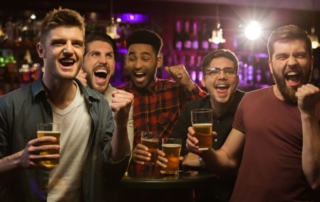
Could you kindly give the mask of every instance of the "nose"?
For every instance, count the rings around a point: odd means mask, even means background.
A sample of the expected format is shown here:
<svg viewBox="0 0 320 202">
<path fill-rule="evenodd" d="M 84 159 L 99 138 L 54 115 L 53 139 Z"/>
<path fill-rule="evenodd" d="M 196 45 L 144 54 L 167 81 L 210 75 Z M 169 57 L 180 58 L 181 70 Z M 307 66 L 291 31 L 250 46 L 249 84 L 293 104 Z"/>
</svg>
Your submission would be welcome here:
<svg viewBox="0 0 320 202">
<path fill-rule="evenodd" d="M 289 66 L 294 66 L 298 63 L 297 62 L 296 58 L 292 55 L 290 55 L 288 59 L 287 64 Z"/>
<path fill-rule="evenodd" d="M 138 59 L 137 59 L 135 63 L 135 68 L 138 69 L 142 68 L 143 64 L 142 66 L 142 60 Z"/>
<path fill-rule="evenodd" d="M 99 57 L 99 63 L 102 64 L 106 64 L 107 62 L 106 56 L 101 55 L 103 56 Z"/>
<path fill-rule="evenodd" d="M 218 79 L 226 79 L 226 75 L 222 69 L 221 68 L 219 75 L 218 74 Z"/>
<path fill-rule="evenodd" d="M 63 53 L 65 56 L 69 56 L 73 54 L 73 49 L 72 44 L 68 43 L 66 43 L 65 48 L 64 47 Z"/>
</svg>

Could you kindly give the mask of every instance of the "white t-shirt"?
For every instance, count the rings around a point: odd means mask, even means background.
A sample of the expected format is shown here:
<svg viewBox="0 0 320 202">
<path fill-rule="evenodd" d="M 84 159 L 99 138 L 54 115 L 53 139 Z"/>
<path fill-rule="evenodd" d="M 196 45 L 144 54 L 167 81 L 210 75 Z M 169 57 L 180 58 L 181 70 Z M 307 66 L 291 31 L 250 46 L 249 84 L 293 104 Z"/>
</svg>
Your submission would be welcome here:
<svg viewBox="0 0 320 202">
<path fill-rule="evenodd" d="M 62 110 L 57 108 L 49 101 L 53 111 L 53 122 L 60 123 L 61 125 L 60 150 L 60 156 L 59 165 L 50 171 L 49 178 L 47 202 L 56 202 L 61 201 L 70 202 L 68 201 L 77 202 L 81 200 L 82 175 L 83 165 L 87 155 L 88 140 L 90 135 L 92 120 L 89 114 L 89 111 L 84 98 L 84 94 L 80 94 L 79 86 L 75 83 L 77 86 L 77 93 L 72 103 L 66 108 Z"/>
</svg>

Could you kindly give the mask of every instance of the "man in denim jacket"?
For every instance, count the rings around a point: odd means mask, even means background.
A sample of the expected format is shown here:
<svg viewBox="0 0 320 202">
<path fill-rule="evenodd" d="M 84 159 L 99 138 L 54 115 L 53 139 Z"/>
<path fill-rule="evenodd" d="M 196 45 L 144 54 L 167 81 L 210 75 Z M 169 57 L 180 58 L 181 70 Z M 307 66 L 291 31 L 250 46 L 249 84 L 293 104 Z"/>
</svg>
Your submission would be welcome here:
<svg viewBox="0 0 320 202">
<path fill-rule="evenodd" d="M 109 106 L 103 96 L 96 92 L 82 86 L 80 82 L 74 79 L 80 68 L 82 61 L 84 49 L 84 21 L 80 14 L 72 10 L 59 8 L 48 13 L 42 23 L 40 41 L 36 46 L 39 56 L 44 60 L 44 72 L 43 76 L 31 84 L 8 94 L 0 98 L 0 201 L 110 201 L 110 194 L 114 184 L 122 177 L 126 169 L 130 155 L 130 149 L 126 126 L 132 100 L 120 93 L 113 94 L 115 102 Z M 53 122 L 61 124 L 61 132 L 60 145 L 55 144 L 57 140 L 53 137 L 45 137 L 37 138 L 36 123 L 48 123 Z M 53 168 L 46 167 L 40 163 L 41 161 L 59 159 L 59 165 Z M 55 151 L 59 150 L 59 154 L 47 155 L 38 155 L 43 151 Z M 115 113 L 113 118 L 111 108 Z"/>
</svg>

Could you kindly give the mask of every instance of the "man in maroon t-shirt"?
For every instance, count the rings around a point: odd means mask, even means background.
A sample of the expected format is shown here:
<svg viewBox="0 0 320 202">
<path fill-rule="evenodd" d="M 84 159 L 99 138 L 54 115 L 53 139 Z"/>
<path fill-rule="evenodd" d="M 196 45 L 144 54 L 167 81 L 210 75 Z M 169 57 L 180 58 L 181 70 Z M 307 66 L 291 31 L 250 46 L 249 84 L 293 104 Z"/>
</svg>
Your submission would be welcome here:
<svg viewBox="0 0 320 202">
<path fill-rule="evenodd" d="M 312 54 L 311 42 L 306 32 L 294 25 L 286 25 L 275 30 L 271 35 L 268 42 L 269 60 L 269 67 L 275 82 L 275 86 L 246 93 L 239 105 L 231 131 L 224 145 L 218 150 L 211 149 L 207 151 L 198 150 L 198 141 L 194 136 L 194 130 L 190 127 L 186 145 L 189 151 L 200 155 L 208 168 L 220 175 L 230 172 L 238 172 L 236 184 L 230 201 L 242 202 L 281 201 L 312 201 L 320 188 L 320 162 L 319 158 L 320 150 L 320 130 L 319 126 L 320 120 L 320 89 L 309 84 L 314 60 Z"/>
</svg>

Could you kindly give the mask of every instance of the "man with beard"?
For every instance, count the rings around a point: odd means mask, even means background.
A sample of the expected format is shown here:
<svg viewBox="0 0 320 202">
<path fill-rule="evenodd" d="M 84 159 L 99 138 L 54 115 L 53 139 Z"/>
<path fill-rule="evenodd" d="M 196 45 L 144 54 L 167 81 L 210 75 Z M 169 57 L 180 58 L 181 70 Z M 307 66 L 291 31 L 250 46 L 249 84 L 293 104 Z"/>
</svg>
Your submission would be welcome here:
<svg viewBox="0 0 320 202">
<path fill-rule="evenodd" d="M 130 83 L 124 85 L 119 88 L 132 93 L 134 96 L 133 110 L 134 130 L 134 138 L 132 158 L 132 162 L 143 165 L 146 162 L 150 161 L 150 154 L 147 150 L 146 146 L 140 144 L 141 135 L 141 131 L 149 131 L 156 132 L 159 138 L 168 137 L 171 133 L 173 128 L 179 117 L 181 112 L 184 107 L 186 102 L 192 100 L 206 96 L 206 92 L 202 90 L 192 81 L 183 65 L 179 65 L 165 68 L 175 81 L 156 78 L 156 71 L 162 64 L 161 50 L 162 46 L 162 40 L 159 35 L 152 31 L 144 29 L 134 31 L 127 39 L 126 44 L 128 51 L 126 58 L 126 68 L 130 75 Z"/>
<path fill-rule="evenodd" d="M 238 72 L 239 62 L 235 54 L 228 50 L 224 49 L 218 49 L 206 55 L 203 59 L 201 67 L 204 76 L 201 81 L 201 83 L 208 91 L 209 95 L 203 98 L 188 102 L 181 114 L 177 123 L 174 128 L 170 137 L 183 139 L 182 143 L 181 156 L 185 156 L 185 145 L 188 131 L 188 127 L 192 126 L 191 119 L 191 110 L 203 108 L 212 109 L 213 113 L 213 120 L 212 127 L 218 135 L 212 139 L 212 149 L 220 149 L 227 138 L 232 128 L 232 125 L 237 108 L 244 94 L 245 93 L 236 89 L 239 83 L 239 77 L 237 73 Z M 236 177 L 236 175 L 232 175 L 222 179 L 217 179 L 212 186 L 196 191 L 200 201 L 228 202 L 231 196 Z M 165 167 L 167 160 L 164 156 L 165 154 L 159 150 L 158 153 L 159 155 L 157 164 L 162 167 Z M 189 154 L 189 158 L 199 161 L 199 157 L 195 155 Z"/>
<path fill-rule="evenodd" d="M 133 101 L 133 95 L 125 91 L 117 89 L 110 84 L 110 81 L 115 72 L 115 68 L 117 52 L 117 47 L 115 41 L 108 35 L 104 33 L 94 31 L 87 36 L 85 40 L 85 50 L 82 68 L 78 73 L 77 77 L 84 85 L 96 90 L 104 96 L 110 105 L 113 102 L 117 102 L 117 98 L 113 96 L 116 94 L 124 99 L 128 99 L 129 102 Z M 131 148 L 133 143 L 133 131 L 132 106 L 131 106 L 128 119 L 127 128 L 128 135 Z"/>
<path fill-rule="evenodd" d="M 320 116 L 320 92 L 318 88 L 308 83 L 311 78 L 311 73 L 313 66 L 313 60 L 311 42 L 306 32 L 294 25 L 286 25 L 275 30 L 270 36 L 268 41 L 269 63 L 270 70 L 275 80 L 275 86 L 246 93 L 239 105 L 235 117 L 232 130 L 223 146 L 218 150 L 198 151 L 197 140 L 194 136 L 194 130 L 190 126 L 187 142 L 188 150 L 201 156 L 207 167 L 219 175 L 238 172 L 235 187 L 230 201 L 242 202 L 253 201 L 311 201 L 319 191 L 320 179 L 320 162 L 319 158 L 320 150 L 320 130 L 319 126 Z"/>
<path fill-rule="evenodd" d="M 40 40 L 36 46 L 39 57 L 43 59 L 44 69 L 44 74 L 31 84 L 5 95 L 0 98 L 0 197 L 1 201 L 11 202 L 70 201 L 96 202 L 109 201 L 110 196 L 108 186 L 117 183 L 124 174 L 130 158 L 130 147 L 127 133 L 126 124 L 131 102 L 120 95 L 115 95 L 118 102 L 112 103 L 111 108 L 100 93 L 85 87 L 75 78 L 81 67 L 84 51 L 84 43 L 85 25 L 83 17 L 77 12 L 73 10 L 59 8 L 49 12 L 42 22 Z M 37 137 L 37 130 L 36 125 L 40 123 L 61 123 L 61 133 L 60 144 L 57 144 L 57 139 L 51 136 Z M 58 160 L 60 164 L 55 167 L 42 165 L 40 161 Z M 116 113 L 113 118 L 111 109 Z M 51 154 L 47 151 L 55 151 Z"/>
</svg>

